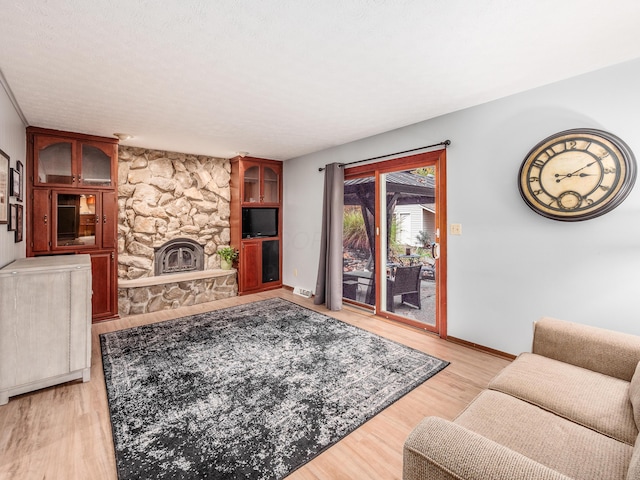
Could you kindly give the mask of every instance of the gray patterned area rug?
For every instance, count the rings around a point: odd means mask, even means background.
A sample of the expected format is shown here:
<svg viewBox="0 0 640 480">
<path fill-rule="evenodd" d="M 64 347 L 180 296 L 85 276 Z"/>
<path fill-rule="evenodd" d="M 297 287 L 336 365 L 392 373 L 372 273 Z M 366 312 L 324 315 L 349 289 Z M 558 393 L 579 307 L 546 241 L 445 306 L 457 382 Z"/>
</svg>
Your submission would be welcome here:
<svg viewBox="0 0 640 480">
<path fill-rule="evenodd" d="M 285 300 L 276 298 L 101 335 L 100 339 L 119 479 L 279 479 L 291 473 L 417 386 L 447 366 L 446 362 Z"/>
</svg>

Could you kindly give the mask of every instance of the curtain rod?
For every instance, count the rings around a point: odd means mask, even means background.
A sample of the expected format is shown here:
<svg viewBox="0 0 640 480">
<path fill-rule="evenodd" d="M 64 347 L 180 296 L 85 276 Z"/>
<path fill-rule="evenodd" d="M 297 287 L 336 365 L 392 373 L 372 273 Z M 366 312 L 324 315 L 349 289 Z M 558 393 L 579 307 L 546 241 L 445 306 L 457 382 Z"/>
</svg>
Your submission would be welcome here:
<svg viewBox="0 0 640 480">
<path fill-rule="evenodd" d="M 439 143 L 421 147 L 419 147 L 403 151 L 387 154 L 379 156 L 351 162 L 340 164 L 338 165 L 341 167 L 375 160 L 391 156 L 403 154 L 434 147 L 439 146 L 445 146 L 445 148 L 451 144 L 451 140 L 446 140 Z M 319 167 L 317 171 L 324 171 L 326 167 Z"/>
</svg>

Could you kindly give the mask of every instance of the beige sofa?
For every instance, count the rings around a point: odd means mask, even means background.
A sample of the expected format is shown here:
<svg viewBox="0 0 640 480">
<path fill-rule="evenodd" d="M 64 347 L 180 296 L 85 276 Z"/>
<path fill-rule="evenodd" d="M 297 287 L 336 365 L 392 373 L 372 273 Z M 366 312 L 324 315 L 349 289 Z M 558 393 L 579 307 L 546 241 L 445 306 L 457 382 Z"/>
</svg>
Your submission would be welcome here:
<svg viewBox="0 0 640 480">
<path fill-rule="evenodd" d="M 491 381 L 488 387 L 453 422 L 431 416 L 422 421 L 407 438 L 404 448 L 404 479 L 443 479 L 500 480 L 523 479 L 640 480 L 640 337 L 548 318 L 535 322 L 532 353 L 523 353 Z"/>
</svg>

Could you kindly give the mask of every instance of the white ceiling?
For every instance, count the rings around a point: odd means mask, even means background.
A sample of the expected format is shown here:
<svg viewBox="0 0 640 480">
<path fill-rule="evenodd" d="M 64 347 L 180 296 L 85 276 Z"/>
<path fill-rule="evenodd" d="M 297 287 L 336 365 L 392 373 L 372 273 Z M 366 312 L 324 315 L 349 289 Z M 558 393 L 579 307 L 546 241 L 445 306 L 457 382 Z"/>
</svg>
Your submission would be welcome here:
<svg viewBox="0 0 640 480">
<path fill-rule="evenodd" d="M 640 1 L 634 0 L 93 0 L 0 0 L 0 68 L 29 125 L 108 136 L 117 131 L 135 135 L 121 144 L 231 158 L 239 150 L 265 158 L 287 159 L 380 133 L 624 61 L 640 57 Z"/>
</svg>

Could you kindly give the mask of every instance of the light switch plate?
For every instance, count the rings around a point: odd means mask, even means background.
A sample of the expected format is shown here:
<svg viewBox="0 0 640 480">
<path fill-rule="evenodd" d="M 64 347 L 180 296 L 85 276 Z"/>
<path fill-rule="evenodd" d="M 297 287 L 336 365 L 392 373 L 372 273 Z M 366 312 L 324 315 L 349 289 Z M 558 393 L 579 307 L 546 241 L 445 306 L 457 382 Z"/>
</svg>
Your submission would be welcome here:
<svg viewBox="0 0 640 480">
<path fill-rule="evenodd" d="M 450 224 L 450 234 L 453 235 L 462 235 L 462 224 L 452 224 L 454 223 Z"/>
</svg>

